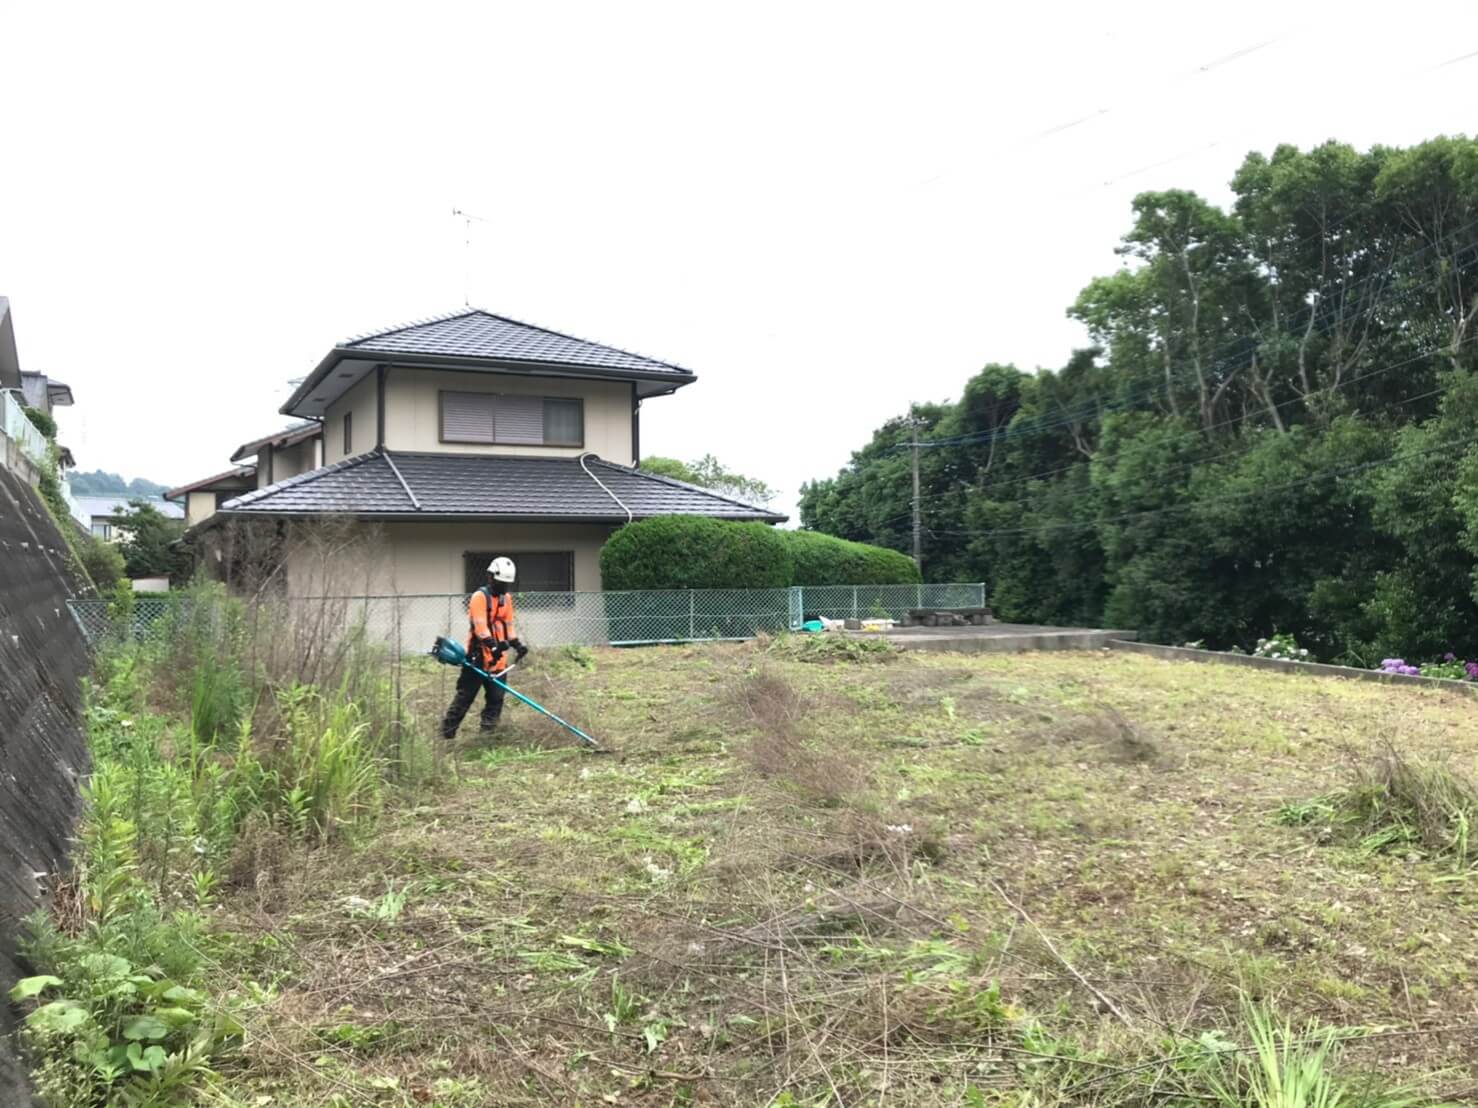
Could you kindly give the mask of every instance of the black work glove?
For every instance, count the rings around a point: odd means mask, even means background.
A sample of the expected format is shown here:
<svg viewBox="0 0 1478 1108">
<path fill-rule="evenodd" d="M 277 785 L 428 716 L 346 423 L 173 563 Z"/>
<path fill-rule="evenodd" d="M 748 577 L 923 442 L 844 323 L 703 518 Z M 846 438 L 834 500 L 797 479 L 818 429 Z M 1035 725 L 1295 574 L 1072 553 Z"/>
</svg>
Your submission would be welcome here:
<svg viewBox="0 0 1478 1108">
<path fill-rule="evenodd" d="M 477 639 L 479 651 L 482 657 L 486 659 L 489 664 L 495 663 L 501 651 L 499 644 L 491 637 Z"/>
<path fill-rule="evenodd" d="M 516 661 L 521 662 L 526 657 L 529 652 L 529 648 L 519 639 L 516 638 L 509 641 L 508 646 L 515 650 Z"/>
</svg>

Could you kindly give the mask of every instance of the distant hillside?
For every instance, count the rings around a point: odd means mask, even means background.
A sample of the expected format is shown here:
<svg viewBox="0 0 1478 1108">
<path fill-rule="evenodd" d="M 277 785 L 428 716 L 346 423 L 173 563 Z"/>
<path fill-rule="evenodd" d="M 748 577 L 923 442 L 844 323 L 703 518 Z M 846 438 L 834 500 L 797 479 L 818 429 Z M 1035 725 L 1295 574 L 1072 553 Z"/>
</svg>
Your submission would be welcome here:
<svg viewBox="0 0 1478 1108">
<path fill-rule="evenodd" d="M 73 494 L 79 496 L 139 496 L 156 497 L 162 495 L 170 486 L 139 478 L 127 481 L 118 474 L 98 470 L 89 472 L 71 472 L 68 477 Z"/>
</svg>

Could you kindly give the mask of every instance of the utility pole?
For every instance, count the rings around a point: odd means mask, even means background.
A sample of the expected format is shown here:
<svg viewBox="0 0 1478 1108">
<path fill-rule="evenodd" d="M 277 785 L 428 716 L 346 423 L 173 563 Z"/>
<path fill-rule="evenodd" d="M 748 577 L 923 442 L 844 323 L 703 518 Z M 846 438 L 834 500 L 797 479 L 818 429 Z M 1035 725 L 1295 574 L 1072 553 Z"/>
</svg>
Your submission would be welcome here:
<svg viewBox="0 0 1478 1108">
<path fill-rule="evenodd" d="M 915 408 L 911 405 L 910 417 L 912 466 L 912 537 L 913 559 L 922 574 L 922 551 L 921 540 L 922 536 L 918 430 L 919 422 Z"/>
</svg>

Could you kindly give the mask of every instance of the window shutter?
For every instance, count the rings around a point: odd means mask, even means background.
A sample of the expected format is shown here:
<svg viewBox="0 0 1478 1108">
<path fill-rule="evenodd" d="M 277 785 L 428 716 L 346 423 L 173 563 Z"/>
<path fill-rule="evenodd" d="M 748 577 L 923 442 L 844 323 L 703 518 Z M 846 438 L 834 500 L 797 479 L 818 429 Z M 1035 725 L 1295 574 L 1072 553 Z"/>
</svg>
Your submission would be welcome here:
<svg viewBox="0 0 1478 1108">
<path fill-rule="evenodd" d="M 496 434 L 495 441 L 501 444 L 542 444 L 544 440 L 543 416 L 544 412 L 543 397 L 513 395 L 498 395 L 494 409 Z"/>
<path fill-rule="evenodd" d="M 492 443 L 496 441 L 494 435 L 494 396 L 478 393 L 442 392 L 442 440 L 454 442 Z"/>
<path fill-rule="evenodd" d="M 582 400 L 546 398 L 544 402 L 544 443 L 552 445 L 583 446 L 583 409 Z"/>
</svg>

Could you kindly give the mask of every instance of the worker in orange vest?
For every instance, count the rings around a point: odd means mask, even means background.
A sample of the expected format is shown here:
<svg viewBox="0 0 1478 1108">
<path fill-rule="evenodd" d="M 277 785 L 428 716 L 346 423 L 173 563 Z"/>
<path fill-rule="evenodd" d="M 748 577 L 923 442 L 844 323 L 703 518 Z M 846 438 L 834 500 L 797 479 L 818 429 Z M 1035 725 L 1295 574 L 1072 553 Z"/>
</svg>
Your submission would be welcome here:
<svg viewBox="0 0 1478 1108">
<path fill-rule="evenodd" d="M 468 661 L 488 675 L 499 675 L 508 667 L 507 653 L 511 649 L 520 662 L 529 650 L 514 633 L 513 608 L 510 587 L 516 578 L 516 566 L 510 558 L 499 556 L 489 564 L 487 584 L 470 595 L 468 606 L 469 636 L 466 644 Z M 459 675 L 453 700 L 443 720 L 442 734 L 445 739 L 453 739 L 463 719 L 475 700 L 479 689 L 485 692 L 485 700 L 480 719 L 480 732 L 485 735 L 495 730 L 502 712 L 505 692 L 497 683 L 464 666 Z"/>
</svg>

